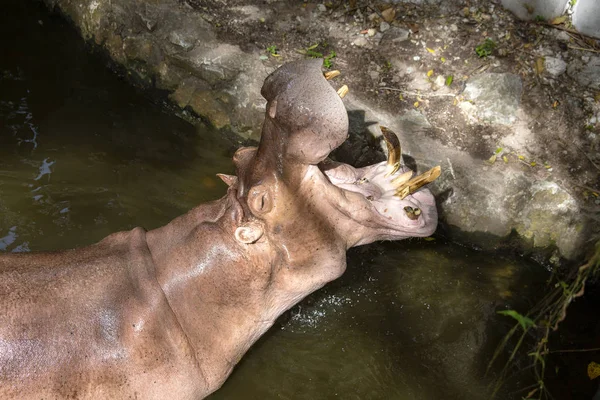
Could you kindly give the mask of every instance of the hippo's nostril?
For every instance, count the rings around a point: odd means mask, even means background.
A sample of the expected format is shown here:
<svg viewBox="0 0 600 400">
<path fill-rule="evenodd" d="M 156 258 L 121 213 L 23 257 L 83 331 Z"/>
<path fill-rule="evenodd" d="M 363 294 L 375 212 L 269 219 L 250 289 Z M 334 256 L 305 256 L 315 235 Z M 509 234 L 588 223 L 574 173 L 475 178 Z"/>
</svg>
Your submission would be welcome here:
<svg viewBox="0 0 600 400">
<path fill-rule="evenodd" d="M 405 206 L 404 209 L 404 210 L 406 214 L 409 219 L 414 220 L 418 219 L 421 212 L 422 211 L 418 208 L 414 208 L 409 206 Z"/>
</svg>

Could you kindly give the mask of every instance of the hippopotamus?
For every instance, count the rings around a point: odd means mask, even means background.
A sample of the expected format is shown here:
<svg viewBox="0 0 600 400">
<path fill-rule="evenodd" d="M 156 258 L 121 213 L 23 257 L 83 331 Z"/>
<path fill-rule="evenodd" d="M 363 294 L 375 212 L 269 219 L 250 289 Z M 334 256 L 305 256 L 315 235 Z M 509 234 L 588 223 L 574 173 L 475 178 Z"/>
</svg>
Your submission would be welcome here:
<svg viewBox="0 0 600 400">
<path fill-rule="evenodd" d="M 344 273 L 348 248 L 381 240 L 394 240 L 432 235 L 437 226 L 435 197 L 424 186 L 441 174 L 438 166 L 416 177 L 402 162 L 398 138 L 392 131 L 382 129 L 388 148 L 388 159 L 360 169 L 331 160 L 328 155 L 348 137 L 348 116 L 341 98 L 322 73 L 320 59 L 287 63 L 267 77 L 260 92 L 267 101 L 260 145 L 238 149 L 233 158 L 237 175 L 218 175 L 229 186 L 224 197 L 197 207 L 160 228 L 148 231 L 138 227 L 126 232 L 115 233 L 88 247 L 56 252 L 0 255 L 0 399 L 33 399 L 75 398 L 80 399 L 202 399 L 219 388 L 251 345 L 273 325 L 276 318 L 308 295 Z"/>
</svg>

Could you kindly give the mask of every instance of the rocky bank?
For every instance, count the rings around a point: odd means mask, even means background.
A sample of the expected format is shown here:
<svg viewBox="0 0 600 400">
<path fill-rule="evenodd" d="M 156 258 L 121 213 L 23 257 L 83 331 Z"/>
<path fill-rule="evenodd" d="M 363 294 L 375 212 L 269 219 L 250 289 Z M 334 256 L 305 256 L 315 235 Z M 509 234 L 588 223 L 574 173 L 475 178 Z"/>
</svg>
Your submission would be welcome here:
<svg viewBox="0 0 600 400">
<path fill-rule="evenodd" d="M 444 172 L 433 187 L 441 212 L 441 233 L 453 240 L 487 249 L 511 249 L 530 254 L 543 263 L 556 264 L 562 259 L 573 260 L 583 257 L 600 235 L 600 58 L 598 42 L 571 29 L 568 20 L 521 22 L 494 1 L 371 2 L 357 1 L 304 2 L 268 0 L 43 0 L 49 8 L 67 16 L 86 39 L 104 50 L 114 64 L 137 85 L 163 90 L 182 113 L 191 113 L 221 129 L 251 140 L 259 137 L 265 103 L 259 93 L 264 78 L 282 63 L 304 57 L 324 57 L 324 68 L 338 69 L 343 73 L 333 85 L 347 84 L 351 89 L 346 101 L 351 123 L 350 139 L 334 154 L 336 158 L 360 166 L 383 156 L 380 124 L 398 133 L 406 161 L 421 170 L 440 164 Z"/>
</svg>

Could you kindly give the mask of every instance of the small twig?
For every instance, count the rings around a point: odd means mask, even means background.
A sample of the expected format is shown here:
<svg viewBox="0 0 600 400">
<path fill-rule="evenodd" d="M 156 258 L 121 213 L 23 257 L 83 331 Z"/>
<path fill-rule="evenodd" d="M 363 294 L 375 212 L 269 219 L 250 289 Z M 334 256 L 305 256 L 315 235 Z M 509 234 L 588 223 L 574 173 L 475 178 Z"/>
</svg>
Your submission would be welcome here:
<svg viewBox="0 0 600 400">
<path fill-rule="evenodd" d="M 593 166 L 600 171 L 600 166 L 597 165 L 588 155 L 582 148 L 577 145 L 578 144 L 573 143 L 576 148 L 582 153 L 584 154 L 584 155 Z"/>
<path fill-rule="evenodd" d="M 549 353 L 564 353 L 581 352 L 600 351 L 600 346 L 599 348 L 581 349 L 573 349 L 557 350 L 549 351 Z"/>
<path fill-rule="evenodd" d="M 568 48 L 572 49 L 585 51 L 597 53 L 600 53 L 600 50 L 590 49 L 581 47 L 571 46 L 569 44 Z"/>
<path fill-rule="evenodd" d="M 490 64 L 488 63 L 486 64 L 482 64 L 477 67 L 468 73 L 469 76 L 472 75 L 477 72 L 478 73 L 479 73 L 483 72 L 489 68 Z"/>
<path fill-rule="evenodd" d="M 560 30 L 565 31 L 572 34 L 587 38 L 591 40 L 597 40 L 597 39 L 587 35 L 581 33 L 575 30 L 571 29 L 558 25 L 553 25 L 548 23 L 544 23 L 540 25 L 542 25 Z"/>
<path fill-rule="evenodd" d="M 575 185 L 585 189 L 593 191 L 597 193 L 600 193 L 600 190 L 589 186 L 579 184 L 575 184 Z"/>
<path fill-rule="evenodd" d="M 421 97 L 456 97 L 456 94 L 441 93 L 437 93 L 425 94 L 413 92 L 408 92 L 400 89 L 389 87 L 380 87 L 379 89 L 394 91 L 399 92 L 404 95 L 410 96 Z"/>
</svg>

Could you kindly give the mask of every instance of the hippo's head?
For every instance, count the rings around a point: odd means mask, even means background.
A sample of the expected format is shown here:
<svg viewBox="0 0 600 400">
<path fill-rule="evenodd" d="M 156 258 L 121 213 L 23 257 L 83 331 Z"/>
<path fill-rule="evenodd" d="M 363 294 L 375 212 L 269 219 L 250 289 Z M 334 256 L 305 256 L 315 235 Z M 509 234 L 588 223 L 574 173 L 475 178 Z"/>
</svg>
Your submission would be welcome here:
<svg viewBox="0 0 600 400">
<path fill-rule="evenodd" d="M 234 158 L 239 178 L 224 178 L 231 185 L 230 195 L 234 194 L 243 211 L 238 218 L 235 234 L 237 241 L 244 246 L 258 246 L 273 254 L 277 264 L 305 272 L 302 276 L 308 279 L 315 277 L 314 267 L 324 271 L 325 266 L 337 266 L 316 280 L 315 285 L 320 285 L 338 276 L 345 269 L 345 251 L 350 247 L 379 240 L 396 240 L 412 237 L 428 236 L 436 230 L 437 215 L 434 197 L 428 190 L 420 187 L 439 176 L 439 166 L 413 179 L 412 172 L 401 165 L 400 147 L 396 135 L 382 128 L 389 150 L 389 160 L 360 169 L 328 160 L 329 153 L 343 143 L 349 133 L 347 113 L 340 97 L 321 73 L 320 60 L 310 60 L 286 64 L 270 75 L 263 84 L 262 95 L 267 99 L 266 114 L 259 148 L 240 148 Z"/>
</svg>

